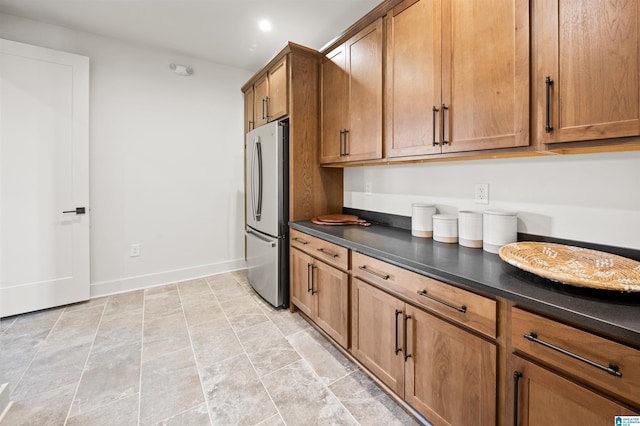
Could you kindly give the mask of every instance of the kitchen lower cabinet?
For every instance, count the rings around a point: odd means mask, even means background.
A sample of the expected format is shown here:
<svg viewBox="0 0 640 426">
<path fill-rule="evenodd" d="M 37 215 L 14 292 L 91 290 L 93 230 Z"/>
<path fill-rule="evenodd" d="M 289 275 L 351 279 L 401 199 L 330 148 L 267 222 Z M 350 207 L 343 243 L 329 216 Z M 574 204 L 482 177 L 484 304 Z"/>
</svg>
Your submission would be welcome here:
<svg viewBox="0 0 640 426">
<path fill-rule="evenodd" d="M 512 361 L 514 380 L 513 398 L 515 402 L 514 406 L 515 414 L 513 424 L 519 426 L 582 426 L 586 425 L 601 426 L 606 426 L 618 424 L 613 420 L 618 416 L 638 416 L 640 412 L 635 412 L 617 402 L 537 365 L 518 356 L 513 356 Z"/>
<path fill-rule="evenodd" d="M 404 399 L 434 425 L 496 425 L 496 348 L 495 344 L 409 304 L 358 278 L 354 278 L 352 284 L 352 354 L 389 387 Z"/>
<path fill-rule="evenodd" d="M 335 247 L 331 244 L 297 232 L 292 230 L 291 235 L 290 260 L 290 299 L 292 304 L 306 315 L 339 344 L 346 349 L 349 343 L 349 277 L 348 273 L 320 259 L 325 257 L 340 266 L 342 257 L 346 260 L 346 250 Z"/>
</svg>

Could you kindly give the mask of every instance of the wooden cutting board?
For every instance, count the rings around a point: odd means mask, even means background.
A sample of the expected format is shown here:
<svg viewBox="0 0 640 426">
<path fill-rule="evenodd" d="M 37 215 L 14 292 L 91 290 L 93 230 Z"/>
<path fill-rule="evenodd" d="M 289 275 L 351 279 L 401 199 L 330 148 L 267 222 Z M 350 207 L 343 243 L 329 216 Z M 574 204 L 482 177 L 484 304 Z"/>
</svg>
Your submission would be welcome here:
<svg viewBox="0 0 640 426">
<path fill-rule="evenodd" d="M 361 219 L 354 215 L 334 214 L 332 215 L 325 215 L 314 218 L 311 219 L 312 223 L 322 225 L 336 226 L 349 225 L 357 225 L 369 227 L 371 224 L 365 220 Z"/>
</svg>

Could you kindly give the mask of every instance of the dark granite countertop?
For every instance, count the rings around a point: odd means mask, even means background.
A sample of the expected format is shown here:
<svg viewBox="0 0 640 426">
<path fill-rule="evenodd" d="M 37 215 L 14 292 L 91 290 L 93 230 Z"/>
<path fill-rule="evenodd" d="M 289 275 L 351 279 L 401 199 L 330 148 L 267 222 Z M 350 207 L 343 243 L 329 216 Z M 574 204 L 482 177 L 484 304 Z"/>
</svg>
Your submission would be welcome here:
<svg viewBox="0 0 640 426">
<path fill-rule="evenodd" d="M 640 293 L 622 293 L 578 288 L 546 280 L 512 266 L 501 260 L 499 256 L 484 251 L 412 236 L 409 230 L 374 224 L 370 227 L 356 226 L 330 226 L 316 225 L 309 221 L 291 222 L 293 228 L 352 250 L 438 280 L 463 288 L 508 299 L 521 306 L 573 323 L 628 344 L 640 349 Z"/>
</svg>

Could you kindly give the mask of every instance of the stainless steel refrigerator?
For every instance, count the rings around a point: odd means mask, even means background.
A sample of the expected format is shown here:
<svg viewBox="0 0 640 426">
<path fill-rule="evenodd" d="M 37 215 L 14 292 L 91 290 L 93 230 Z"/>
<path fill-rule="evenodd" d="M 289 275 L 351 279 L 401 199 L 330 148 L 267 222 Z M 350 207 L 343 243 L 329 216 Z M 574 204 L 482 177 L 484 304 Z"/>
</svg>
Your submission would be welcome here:
<svg viewBox="0 0 640 426">
<path fill-rule="evenodd" d="M 288 150 L 288 120 L 265 124 L 247 133 L 246 140 L 246 232 L 248 279 L 254 290 L 275 307 L 287 307 L 289 302 L 288 267 L 288 215 L 289 211 Z"/>
</svg>

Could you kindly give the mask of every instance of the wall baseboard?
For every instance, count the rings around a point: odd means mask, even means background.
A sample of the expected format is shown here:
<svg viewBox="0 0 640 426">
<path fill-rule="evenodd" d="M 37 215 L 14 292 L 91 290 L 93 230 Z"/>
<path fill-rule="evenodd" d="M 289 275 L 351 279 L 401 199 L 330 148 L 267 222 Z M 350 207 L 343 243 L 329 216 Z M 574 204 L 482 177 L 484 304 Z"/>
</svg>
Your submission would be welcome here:
<svg viewBox="0 0 640 426">
<path fill-rule="evenodd" d="M 183 281 L 190 280 L 233 271 L 245 269 L 247 264 L 243 258 L 229 261 L 198 266 L 194 267 L 168 271 L 164 271 L 159 273 L 125 278 L 118 280 L 106 281 L 98 283 L 92 283 L 90 292 L 91 298 L 99 297 L 134 290 Z"/>
</svg>

